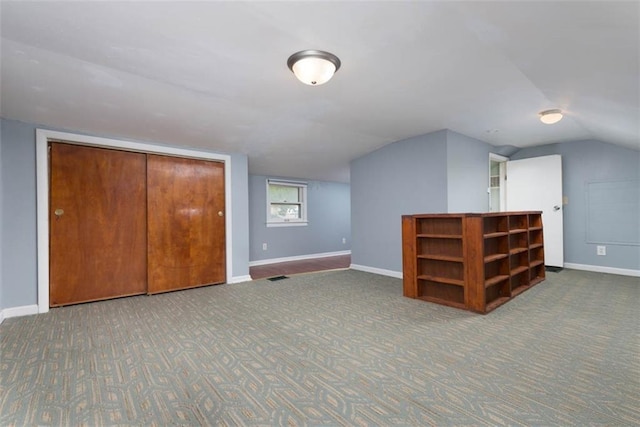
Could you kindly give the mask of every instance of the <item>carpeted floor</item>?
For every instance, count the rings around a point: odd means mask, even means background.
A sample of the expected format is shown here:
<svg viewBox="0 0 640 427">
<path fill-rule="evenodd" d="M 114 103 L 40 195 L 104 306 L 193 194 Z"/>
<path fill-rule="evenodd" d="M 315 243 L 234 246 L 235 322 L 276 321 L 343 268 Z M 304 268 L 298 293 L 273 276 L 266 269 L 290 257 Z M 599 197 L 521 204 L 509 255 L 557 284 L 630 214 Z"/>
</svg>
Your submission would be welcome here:
<svg viewBox="0 0 640 427">
<path fill-rule="evenodd" d="M 135 297 L 54 309 L 46 314 L 5 320 L 0 327 L 0 425 L 160 425 L 314 425 L 430 425 L 625 426 L 640 425 L 640 309 L 640 279 L 568 270 L 547 274 L 547 280 L 486 316 L 402 297 L 401 280 L 357 271 L 347 270 L 295 276 L 275 282 L 264 280 L 149 296 Z"/>
</svg>

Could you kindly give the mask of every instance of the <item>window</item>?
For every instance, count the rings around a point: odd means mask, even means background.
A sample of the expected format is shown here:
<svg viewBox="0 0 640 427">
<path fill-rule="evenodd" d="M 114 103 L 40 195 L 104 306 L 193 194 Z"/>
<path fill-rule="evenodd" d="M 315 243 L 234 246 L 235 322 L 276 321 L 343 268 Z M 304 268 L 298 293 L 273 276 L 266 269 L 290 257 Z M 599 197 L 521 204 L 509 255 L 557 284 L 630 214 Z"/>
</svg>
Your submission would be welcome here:
<svg viewBox="0 0 640 427">
<path fill-rule="evenodd" d="M 306 203 L 307 187 L 307 183 L 273 180 L 267 180 L 267 226 L 286 226 L 307 225 L 307 208 Z"/>
</svg>

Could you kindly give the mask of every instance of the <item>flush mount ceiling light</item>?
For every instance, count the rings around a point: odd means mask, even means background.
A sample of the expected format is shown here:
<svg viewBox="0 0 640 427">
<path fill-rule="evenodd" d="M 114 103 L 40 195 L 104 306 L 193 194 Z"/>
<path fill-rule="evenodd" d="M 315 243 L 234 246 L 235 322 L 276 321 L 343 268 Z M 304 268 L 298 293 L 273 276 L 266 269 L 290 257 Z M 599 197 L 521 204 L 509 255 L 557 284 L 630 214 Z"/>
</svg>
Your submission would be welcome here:
<svg viewBox="0 0 640 427">
<path fill-rule="evenodd" d="M 563 115 L 560 109 L 552 109 L 550 110 L 546 110 L 539 113 L 539 116 L 542 123 L 549 124 L 553 124 L 559 122 L 563 117 Z"/>
<path fill-rule="evenodd" d="M 300 81 L 308 85 L 316 86 L 325 83 L 330 80 L 336 71 L 340 68 L 341 62 L 338 57 L 328 52 L 317 50 L 305 50 L 292 54 L 287 61 L 288 66 Z"/>
</svg>

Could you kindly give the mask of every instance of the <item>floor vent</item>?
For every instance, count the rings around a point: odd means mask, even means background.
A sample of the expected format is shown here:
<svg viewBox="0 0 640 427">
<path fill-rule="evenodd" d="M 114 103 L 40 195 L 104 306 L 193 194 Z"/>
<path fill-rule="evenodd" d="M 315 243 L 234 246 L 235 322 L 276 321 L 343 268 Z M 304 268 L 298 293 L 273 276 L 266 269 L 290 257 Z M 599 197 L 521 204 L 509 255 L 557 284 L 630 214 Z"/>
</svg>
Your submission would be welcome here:
<svg viewBox="0 0 640 427">
<path fill-rule="evenodd" d="M 272 281 L 277 281 L 289 278 L 287 276 L 281 275 L 282 276 L 277 276 L 268 278 L 267 280 Z"/>
</svg>

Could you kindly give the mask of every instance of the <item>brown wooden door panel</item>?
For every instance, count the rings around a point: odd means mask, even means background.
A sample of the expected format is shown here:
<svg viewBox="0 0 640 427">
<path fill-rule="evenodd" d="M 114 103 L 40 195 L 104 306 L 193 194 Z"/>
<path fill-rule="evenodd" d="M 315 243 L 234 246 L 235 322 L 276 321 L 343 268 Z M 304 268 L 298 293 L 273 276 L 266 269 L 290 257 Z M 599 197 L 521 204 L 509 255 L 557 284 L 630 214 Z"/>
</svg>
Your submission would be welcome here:
<svg viewBox="0 0 640 427">
<path fill-rule="evenodd" d="M 148 251 L 148 293 L 155 293 L 187 288 L 210 284 L 216 284 L 225 282 L 225 223 L 224 164 L 210 161 L 155 155 L 147 155 Z"/>
<path fill-rule="evenodd" d="M 146 259 L 147 241 L 146 218 L 146 159 L 144 154 L 57 143 L 51 143 L 50 248 L 50 306 L 56 306 L 146 293 Z"/>
</svg>

